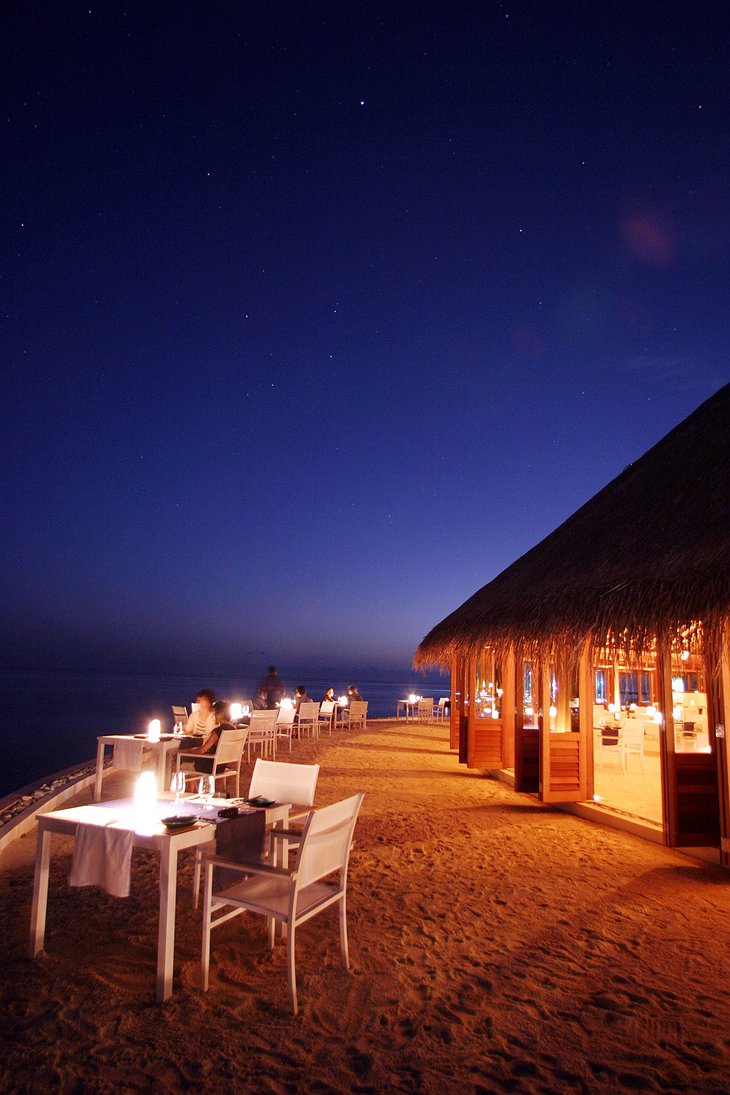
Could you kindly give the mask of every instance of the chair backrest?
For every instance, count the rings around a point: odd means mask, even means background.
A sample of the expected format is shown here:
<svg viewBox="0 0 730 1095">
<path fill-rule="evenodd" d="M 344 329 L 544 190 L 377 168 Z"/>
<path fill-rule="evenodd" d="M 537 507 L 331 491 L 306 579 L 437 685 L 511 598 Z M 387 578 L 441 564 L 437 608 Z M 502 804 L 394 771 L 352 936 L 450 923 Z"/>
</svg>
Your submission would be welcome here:
<svg viewBox="0 0 730 1095">
<path fill-rule="evenodd" d="M 349 798 L 320 809 L 312 813 L 306 822 L 301 841 L 297 863 L 297 888 L 303 887 L 337 871 L 341 872 L 340 888 L 344 888 L 353 832 L 364 794 L 360 792 Z"/>
<path fill-rule="evenodd" d="M 295 708 L 293 706 L 289 707 L 281 707 L 278 709 L 277 726 L 292 726 L 294 722 L 296 714 Z"/>
<path fill-rule="evenodd" d="M 320 705 L 320 715 L 325 716 L 331 716 L 334 710 L 335 706 L 335 701 L 322 701 Z"/>
<path fill-rule="evenodd" d="M 442 709 L 449 703 L 449 697 L 440 697 L 438 701 L 438 707 Z"/>
<path fill-rule="evenodd" d="M 297 805 L 306 806 L 313 806 L 320 766 L 270 761 L 258 758 L 255 763 L 248 795 L 249 799 L 259 796 L 270 798 L 280 802 L 290 802 Z"/>
<path fill-rule="evenodd" d="M 266 709 L 251 712 L 249 729 L 260 731 L 265 730 L 271 727 L 275 727 L 279 713 L 277 709 Z"/>
<path fill-rule="evenodd" d="M 171 709 L 174 721 L 184 720 L 187 721 L 188 715 L 187 706 L 182 706 L 172 705 Z"/>
<path fill-rule="evenodd" d="M 221 734 L 215 752 L 215 765 L 239 761 L 248 735 L 249 727 L 224 730 Z"/>
<path fill-rule="evenodd" d="M 419 716 L 426 715 L 433 715 L 433 710 L 434 702 L 432 698 L 422 699 L 418 701 L 417 710 Z"/>
<path fill-rule="evenodd" d="M 630 720 L 624 724 L 622 732 L 622 741 L 626 744 L 638 744 L 642 742 L 644 737 L 644 724 L 635 720 Z"/>
<path fill-rule="evenodd" d="M 349 706 L 350 714 L 350 718 L 361 717 L 367 714 L 368 701 L 352 701 Z"/>
<path fill-rule="evenodd" d="M 300 721 L 306 721 L 318 719 L 319 714 L 319 704 L 315 702 L 308 703 L 301 703 L 299 710 L 299 717 Z"/>
</svg>

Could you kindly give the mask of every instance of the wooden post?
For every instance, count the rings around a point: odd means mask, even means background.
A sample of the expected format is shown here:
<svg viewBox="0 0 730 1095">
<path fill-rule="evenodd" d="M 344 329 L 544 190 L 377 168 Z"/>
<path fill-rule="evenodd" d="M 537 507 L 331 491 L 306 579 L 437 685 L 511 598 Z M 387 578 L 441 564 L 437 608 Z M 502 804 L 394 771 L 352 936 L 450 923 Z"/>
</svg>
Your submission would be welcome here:
<svg viewBox="0 0 730 1095">
<path fill-rule="evenodd" d="M 501 710 L 503 729 L 503 764 L 506 769 L 515 769 L 515 748 L 517 707 L 522 701 L 522 689 L 520 684 L 519 693 L 516 686 L 516 663 L 514 647 L 510 645 L 505 652 L 503 660 L 503 673 L 502 686 L 503 690 Z M 519 724 L 521 726 L 521 717 Z"/>
<path fill-rule="evenodd" d="M 580 655 L 578 675 L 579 723 L 580 746 L 579 751 L 579 760 L 581 795 L 583 799 L 592 799 L 595 791 L 594 776 L 593 733 L 594 671 L 591 638 L 587 637 Z"/>
</svg>

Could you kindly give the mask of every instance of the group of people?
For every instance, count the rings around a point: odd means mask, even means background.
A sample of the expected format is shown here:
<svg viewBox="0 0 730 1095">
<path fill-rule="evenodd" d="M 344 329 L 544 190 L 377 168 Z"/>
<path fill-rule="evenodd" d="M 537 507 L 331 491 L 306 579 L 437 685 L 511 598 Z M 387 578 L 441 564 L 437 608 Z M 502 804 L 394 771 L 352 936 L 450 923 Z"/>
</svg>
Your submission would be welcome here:
<svg viewBox="0 0 730 1095">
<path fill-rule="evenodd" d="M 187 720 L 186 734 L 190 736 L 202 736 L 203 740 L 199 746 L 185 750 L 189 753 L 210 754 L 215 752 L 221 733 L 228 729 L 234 729 L 231 719 L 230 704 L 225 701 L 216 701 L 212 689 L 201 689 L 196 696 L 196 707 Z M 267 674 L 258 689 L 253 704 L 254 710 L 276 709 L 285 695 L 285 686 L 274 665 L 268 667 Z M 295 692 L 295 709 L 297 713 L 302 703 L 315 702 L 307 693 L 307 685 L 298 685 Z M 195 762 L 195 770 L 204 773 L 212 772 L 212 757 L 203 756 Z M 348 702 L 363 700 L 355 684 L 350 684 L 347 689 Z M 337 703 L 334 688 L 328 687 L 325 692 L 321 702 L 331 701 Z"/>
</svg>

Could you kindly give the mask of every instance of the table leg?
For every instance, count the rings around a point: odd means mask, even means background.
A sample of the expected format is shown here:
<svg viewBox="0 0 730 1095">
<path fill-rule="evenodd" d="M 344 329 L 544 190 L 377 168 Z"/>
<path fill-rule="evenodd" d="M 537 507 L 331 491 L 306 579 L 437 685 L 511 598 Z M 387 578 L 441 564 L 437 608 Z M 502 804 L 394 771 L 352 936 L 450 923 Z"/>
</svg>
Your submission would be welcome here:
<svg viewBox="0 0 730 1095">
<path fill-rule="evenodd" d="M 96 771 L 95 775 L 94 794 L 94 801 L 99 801 L 101 796 L 101 791 L 103 775 L 105 743 L 103 741 L 99 741 L 97 747 Z"/>
<path fill-rule="evenodd" d="M 51 835 L 39 821 L 37 843 L 33 895 L 31 913 L 30 936 L 30 958 L 36 957 L 43 950 L 45 933 L 48 887 L 50 855 L 50 843 Z"/>
<path fill-rule="evenodd" d="M 167 840 L 161 852 L 160 873 L 160 898 L 158 938 L 157 985 L 157 1000 L 163 1002 L 169 998 L 172 992 L 174 949 L 177 874 L 177 863 L 178 853 L 171 840 Z"/>
</svg>

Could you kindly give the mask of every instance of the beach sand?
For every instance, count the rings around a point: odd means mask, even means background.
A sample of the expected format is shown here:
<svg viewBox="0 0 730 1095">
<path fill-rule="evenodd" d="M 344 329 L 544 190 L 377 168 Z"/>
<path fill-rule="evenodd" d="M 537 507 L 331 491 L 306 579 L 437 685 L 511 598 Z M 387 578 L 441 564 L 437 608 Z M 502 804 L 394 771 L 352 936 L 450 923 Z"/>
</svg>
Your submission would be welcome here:
<svg viewBox="0 0 730 1095">
<path fill-rule="evenodd" d="M 364 790 L 366 796 L 354 838 L 348 901 L 351 971 L 340 968 L 336 911 L 317 918 L 298 932 L 299 1017 L 288 1012 L 284 950 L 267 951 L 263 920 L 240 917 L 213 934 L 211 990 L 198 992 L 200 917 L 191 908 L 192 859 L 180 868 L 174 994 L 164 1006 L 154 1001 L 158 893 L 156 856 L 134 853 L 131 897 L 117 901 L 94 889 L 68 889 L 71 842 L 54 837 L 45 953 L 33 962 L 27 956 L 35 838 L 17 840 L 0 859 L 0 905 L 3 919 L 2 1012 L 0 1027 L 0 1090 L 4 1092 L 379 1092 L 728 1092 L 730 1036 L 727 966 L 730 949 L 730 872 L 542 806 L 534 799 L 459 766 L 441 727 L 377 721 L 363 731 L 294 744 L 293 760 L 320 762 L 319 805 Z"/>
</svg>

